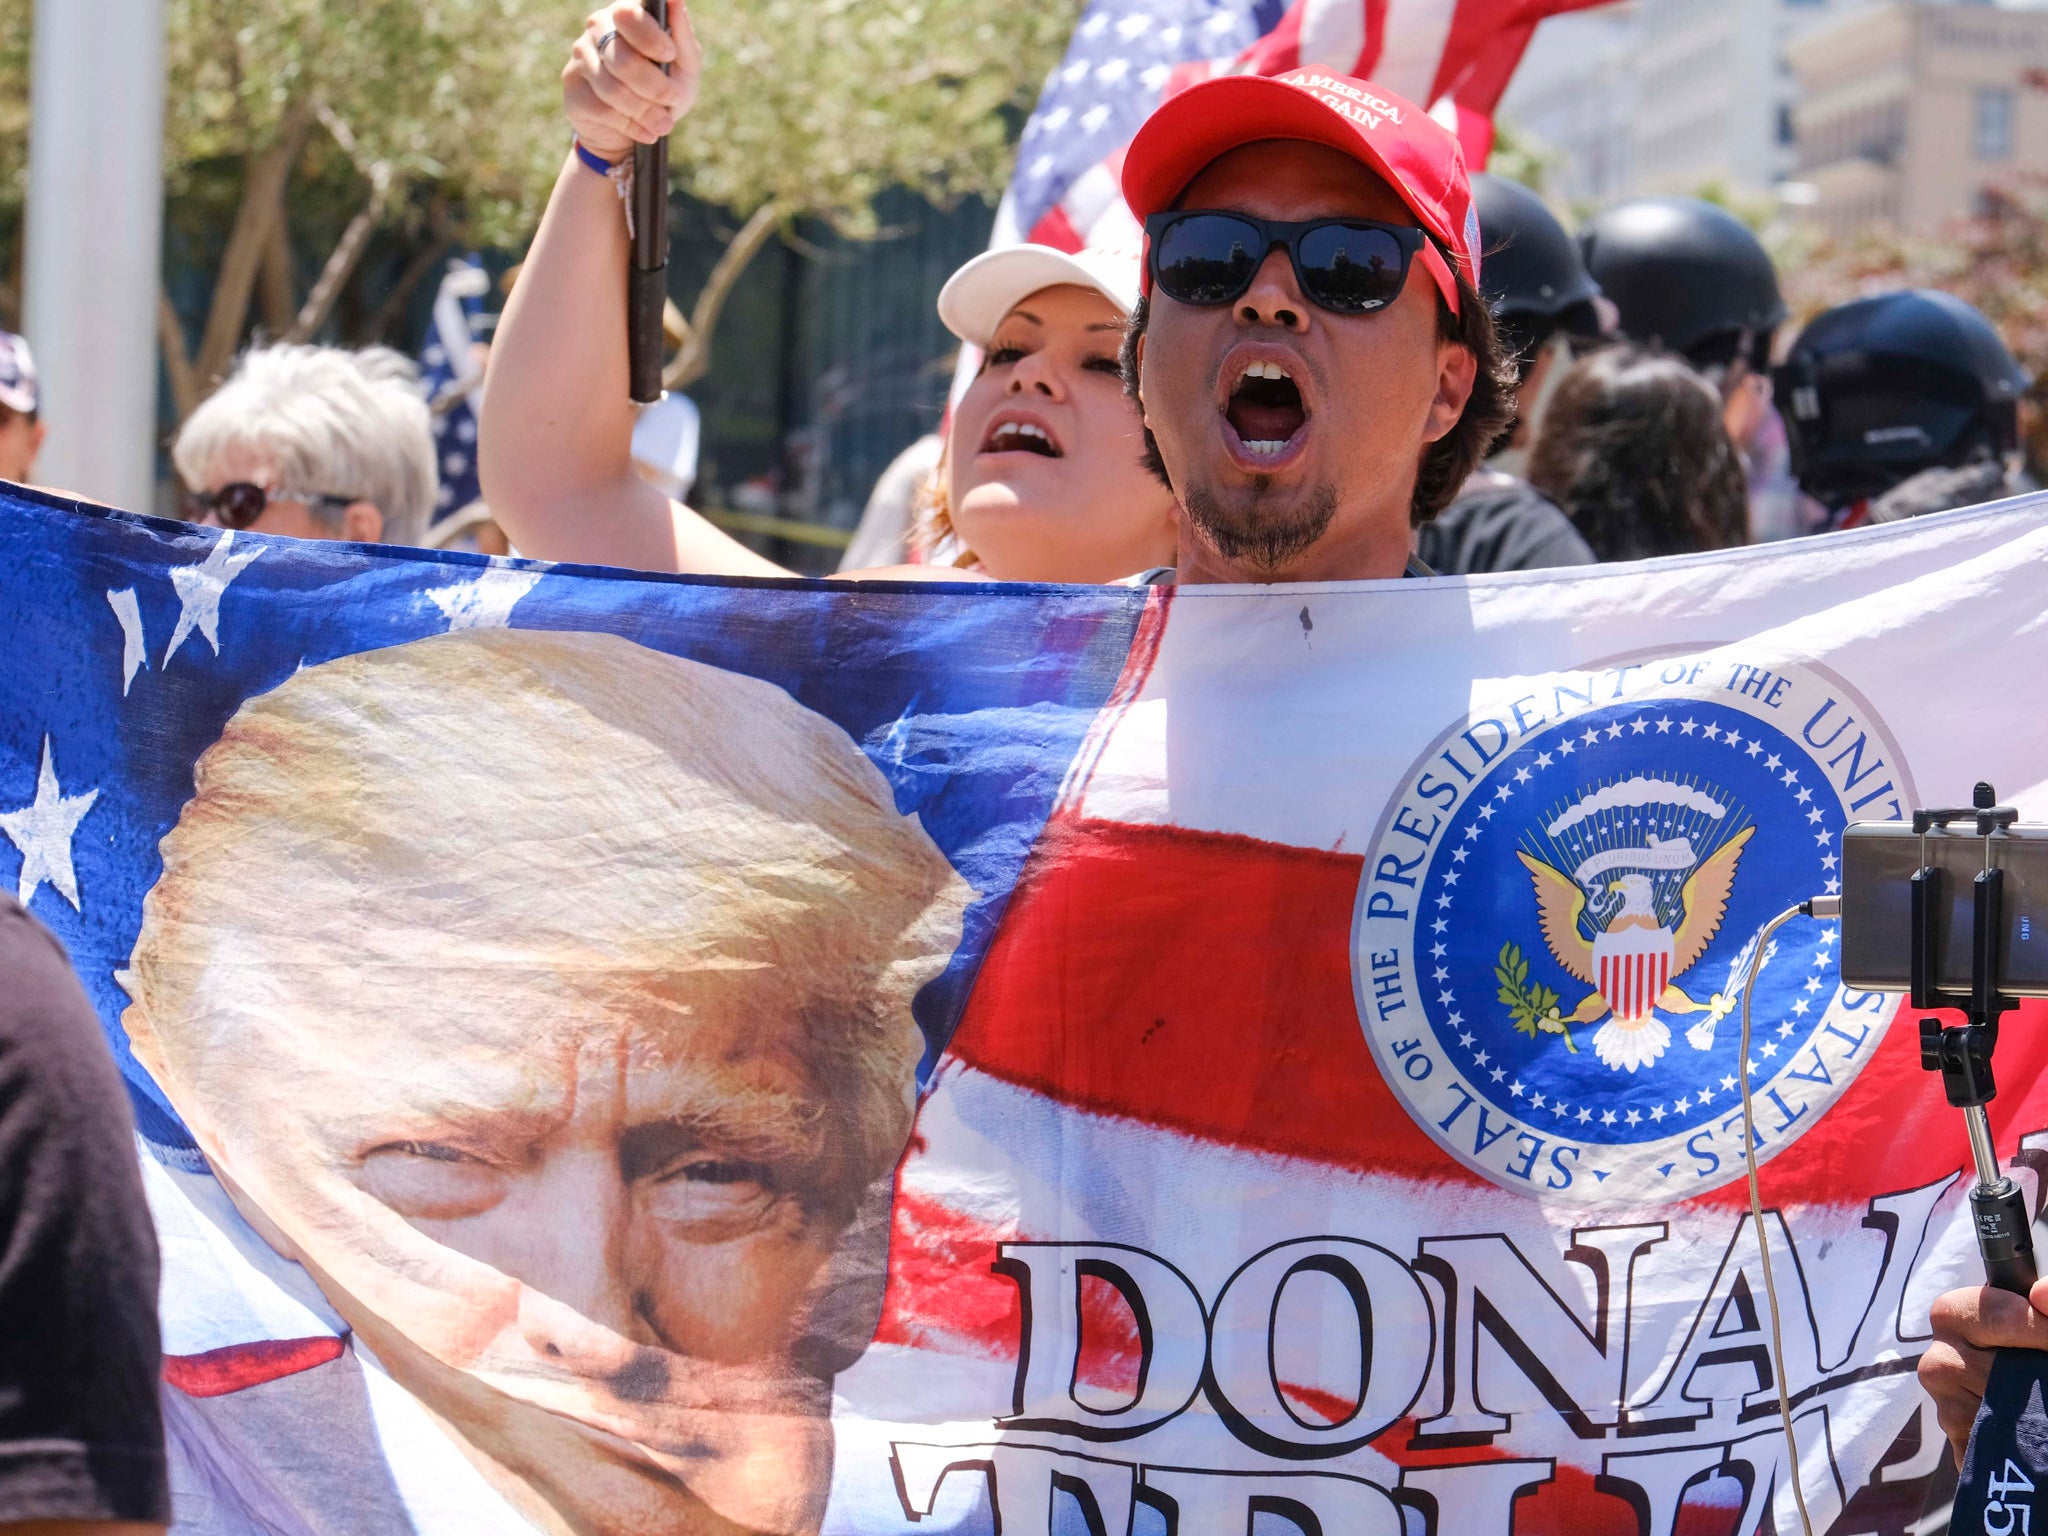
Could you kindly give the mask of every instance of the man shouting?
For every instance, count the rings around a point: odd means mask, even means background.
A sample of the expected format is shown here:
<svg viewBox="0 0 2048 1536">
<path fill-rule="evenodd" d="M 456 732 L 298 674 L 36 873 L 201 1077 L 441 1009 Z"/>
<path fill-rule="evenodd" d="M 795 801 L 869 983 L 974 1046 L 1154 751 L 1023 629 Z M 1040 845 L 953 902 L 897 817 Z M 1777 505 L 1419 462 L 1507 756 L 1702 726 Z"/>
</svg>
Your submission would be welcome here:
<svg viewBox="0 0 2048 1536">
<path fill-rule="evenodd" d="M 1156 111 L 1125 155 L 1124 194 L 1150 236 L 1145 305 L 1133 315 L 1124 376 L 1146 424 L 1148 460 L 1175 496 L 1179 580 L 1267 582 L 1400 576 L 1407 567 L 1412 527 L 1445 507 L 1510 419 L 1515 381 L 1479 292 L 1479 229 L 1458 141 L 1413 104 L 1359 81 L 1309 69 L 1274 78 L 1231 77 L 1189 89 Z M 527 505 L 529 552 L 618 561 L 634 495 L 602 464 L 625 419 L 612 410 L 610 427 L 559 409 L 564 367 L 622 409 L 623 310 L 603 298 L 624 268 L 622 221 L 586 170 L 607 162 L 589 146 L 564 177 L 497 342 L 491 416 L 484 425 L 485 486 Z M 679 7 L 666 37 L 628 0 L 594 13 L 566 76 L 579 126 L 602 134 L 604 155 L 662 138 L 690 106 L 701 74 L 700 53 Z M 627 558 L 682 572 L 758 568 L 760 562 L 684 510 L 662 501 Z M 1104 491 L 1069 458 L 1054 497 L 1077 505 Z M 543 264 L 561 280 L 544 293 L 533 285 Z M 551 493 L 535 492 L 541 459 Z"/>
<path fill-rule="evenodd" d="M 1140 403 L 1152 465 L 1180 502 L 1179 582 L 1346 581 L 1397 576 L 1410 569 L 1411 531 L 1446 505 L 1511 418 L 1514 376 L 1477 286 L 1479 230 L 1459 143 L 1419 108 L 1373 85 L 1312 69 L 1275 77 L 1229 77 L 1197 86 L 1168 102 L 1145 124 L 1126 155 L 1122 190 L 1147 232 L 1146 293 L 1133 317 L 1124 355 L 1126 387 Z"/>
</svg>

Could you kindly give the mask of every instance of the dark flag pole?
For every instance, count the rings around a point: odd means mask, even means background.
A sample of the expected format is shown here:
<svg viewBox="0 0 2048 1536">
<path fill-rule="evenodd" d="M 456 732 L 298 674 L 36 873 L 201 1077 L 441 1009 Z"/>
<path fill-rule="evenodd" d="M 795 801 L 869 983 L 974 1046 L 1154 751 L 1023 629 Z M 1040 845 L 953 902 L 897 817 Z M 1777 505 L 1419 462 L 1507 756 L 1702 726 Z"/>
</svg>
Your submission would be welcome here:
<svg viewBox="0 0 2048 1536">
<path fill-rule="evenodd" d="M 663 395 L 664 324 L 668 249 L 668 145 L 665 138 L 652 145 L 635 145 L 634 156 L 632 243 L 629 276 L 629 370 L 631 399 L 638 404 L 656 403 Z M 668 0 L 643 0 L 645 13 L 666 31 L 668 27 Z"/>
</svg>

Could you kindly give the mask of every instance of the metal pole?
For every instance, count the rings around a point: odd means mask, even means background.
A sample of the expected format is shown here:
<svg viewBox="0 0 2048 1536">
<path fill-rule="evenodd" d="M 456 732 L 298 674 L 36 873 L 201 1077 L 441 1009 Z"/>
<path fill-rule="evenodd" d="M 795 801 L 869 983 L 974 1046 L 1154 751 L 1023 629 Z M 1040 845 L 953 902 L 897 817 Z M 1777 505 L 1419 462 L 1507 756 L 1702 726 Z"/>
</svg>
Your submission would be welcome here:
<svg viewBox="0 0 2048 1536">
<path fill-rule="evenodd" d="M 633 234 L 629 273 L 629 382 L 631 399 L 642 406 L 660 401 L 663 395 L 663 353 L 667 263 L 669 252 L 668 188 L 669 176 L 668 142 L 664 139 L 652 145 L 637 145 L 633 152 Z M 641 0 L 646 14 L 665 30 L 669 27 L 668 0 Z"/>
<path fill-rule="evenodd" d="M 25 329 L 41 374 L 41 415 L 50 430 L 36 473 L 48 485 L 134 510 L 153 511 L 157 436 L 157 316 L 162 228 L 162 149 L 165 88 L 163 0 L 36 0 L 34 23 L 29 186 L 26 219 Z"/>
<path fill-rule="evenodd" d="M 2000 1182 L 2001 1178 L 1986 1112 L 1982 1105 L 1972 1105 L 1965 1108 L 1965 1124 L 1978 1185 L 1987 1189 L 1995 1188 Z"/>
</svg>

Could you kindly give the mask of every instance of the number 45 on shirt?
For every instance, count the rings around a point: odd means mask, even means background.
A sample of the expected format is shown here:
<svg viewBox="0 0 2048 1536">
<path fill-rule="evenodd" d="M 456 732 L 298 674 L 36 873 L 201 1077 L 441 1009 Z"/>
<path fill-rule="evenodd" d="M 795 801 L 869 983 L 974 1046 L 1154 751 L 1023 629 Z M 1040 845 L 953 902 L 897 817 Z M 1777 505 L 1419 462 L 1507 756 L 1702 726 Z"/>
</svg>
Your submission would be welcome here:
<svg viewBox="0 0 2048 1536">
<path fill-rule="evenodd" d="M 2031 1536 L 2031 1498 L 2035 1485 L 2013 1459 L 2007 1458 L 2001 1471 L 1993 1474 L 1987 1485 L 1989 1496 L 1984 1512 L 1982 1528 L 1986 1536 Z"/>
</svg>

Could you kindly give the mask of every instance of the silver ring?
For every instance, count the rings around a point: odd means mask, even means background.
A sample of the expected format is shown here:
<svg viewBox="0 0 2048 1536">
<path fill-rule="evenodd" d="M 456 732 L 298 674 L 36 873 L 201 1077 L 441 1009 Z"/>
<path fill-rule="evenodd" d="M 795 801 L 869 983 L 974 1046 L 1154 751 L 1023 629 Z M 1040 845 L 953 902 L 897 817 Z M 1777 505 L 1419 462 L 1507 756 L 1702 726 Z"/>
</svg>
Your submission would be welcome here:
<svg viewBox="0 0 2048 1536">
<path fill-rule="evenodd" d="M 616 29 L 610 29 L 601 35 L 596 44 L 596 51 L 602 56 L 609 44 L 615 39 L 618 34 Z"/>
</svg>

